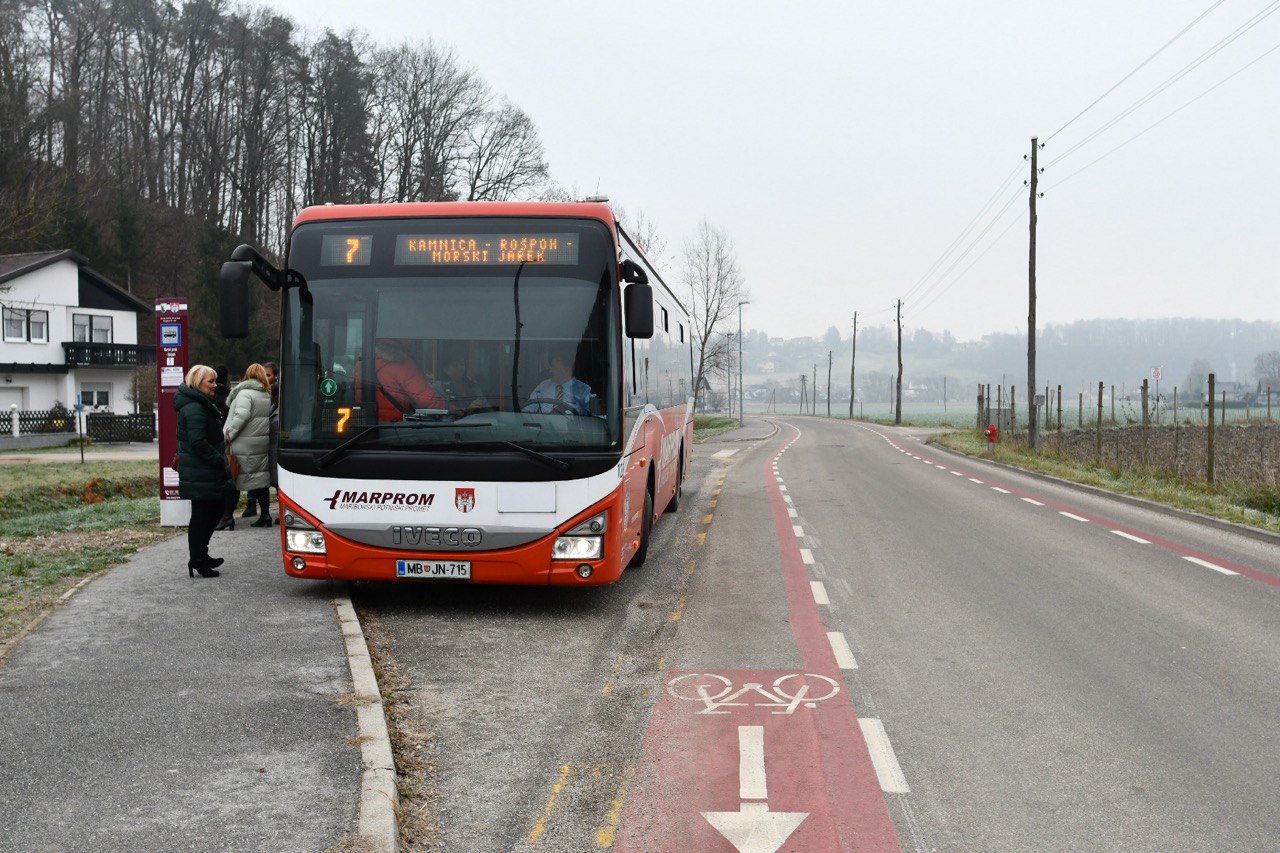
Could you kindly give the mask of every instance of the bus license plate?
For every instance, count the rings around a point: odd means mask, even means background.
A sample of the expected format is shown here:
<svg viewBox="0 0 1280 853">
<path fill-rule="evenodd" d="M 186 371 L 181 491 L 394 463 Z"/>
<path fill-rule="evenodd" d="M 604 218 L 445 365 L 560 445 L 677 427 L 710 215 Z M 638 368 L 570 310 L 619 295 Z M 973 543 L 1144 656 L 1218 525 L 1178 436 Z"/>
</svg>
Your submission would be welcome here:
<svg viewBox="0 0 1280 853">
<path fill-rule="evenodd" d="M 401 578 L 446 579 L 458 579 L 469 580 L 471 576 L 471 563 L 467 561 L 432 561 L 398 560 L 396 564 L 396 577 Z"/>
</svg>

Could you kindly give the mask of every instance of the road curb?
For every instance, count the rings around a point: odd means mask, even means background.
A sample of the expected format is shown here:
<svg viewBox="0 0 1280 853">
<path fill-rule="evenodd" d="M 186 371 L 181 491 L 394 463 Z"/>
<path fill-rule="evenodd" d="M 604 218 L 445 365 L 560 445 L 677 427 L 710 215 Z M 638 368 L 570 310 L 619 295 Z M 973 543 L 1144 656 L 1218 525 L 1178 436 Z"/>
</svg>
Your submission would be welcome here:
<svg viewBox="0 0 1280 853">
<path fill-rule="evenodd" d="M 355 693 L 359 743 L 363 767 L 358 825 L 358 835 L 373 851 L 393 853 L 398 850 L 399 829 L 396 813 L 398 802 L 395 769 L 382 699 L 363 632 L 350 598 L 349 589 L 345 589 L 334 599 L 346 649 Z"/>
<path fill-rule="evenodd" d="M 1189 521 L 1244 536 L 1273 545 L 1280 545 L 1280 534 L 1157 502 L 1147 499 L 1115 492 L 1103 488 L 1075 482 L 1051 475 L 1027 470 L 1015 465 L 955 450 L 936 443 L 927 442 L 930 446 L 943 452 L 1012 470 L 1033 478 L 1063 486 L 1092 495 L 1110 498 L 1134 506 L 1179 519 Z"/>
</svg>

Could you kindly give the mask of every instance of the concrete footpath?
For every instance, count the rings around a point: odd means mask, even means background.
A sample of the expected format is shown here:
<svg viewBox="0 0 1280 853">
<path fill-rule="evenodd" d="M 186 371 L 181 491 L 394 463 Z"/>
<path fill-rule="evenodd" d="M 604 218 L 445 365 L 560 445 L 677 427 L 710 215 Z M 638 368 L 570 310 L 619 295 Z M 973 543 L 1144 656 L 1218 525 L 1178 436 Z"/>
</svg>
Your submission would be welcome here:
<svg viewBox="0 0 1280 853">
<path fill-rule="evenodd" d="M 301 583 L 285 578 L 279 560 L 279 528 L 249 528 L 238 518 L 236 531 L 215 532 L 210 553 L 227 558 L 221 578 L 187 578 L 186 535 L 149 548 L 79 590 L 18 646 L 0 669 L 0 851 L 217 850 L 323 851 L 355 836 L 361 787 L 361 763 L 350 669 L 333 602 L 336 589 L 328 583 Z"/>
</svg>

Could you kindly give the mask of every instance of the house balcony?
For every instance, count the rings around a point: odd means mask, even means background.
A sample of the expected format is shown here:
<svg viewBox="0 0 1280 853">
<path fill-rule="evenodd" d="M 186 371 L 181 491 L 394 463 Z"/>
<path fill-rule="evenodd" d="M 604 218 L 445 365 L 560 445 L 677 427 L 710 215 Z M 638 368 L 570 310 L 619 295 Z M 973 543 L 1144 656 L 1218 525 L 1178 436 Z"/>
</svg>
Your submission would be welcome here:
<svg viewBox="0 0 1280 853">
<path fill-rule="evenodd" d="M 109 343 L 63 342 L 66 365 L 70 367 L 81 367 L 132 368 L 156 363 L 156 350 L 154 346 L 119 344 Z"/>
</svg>

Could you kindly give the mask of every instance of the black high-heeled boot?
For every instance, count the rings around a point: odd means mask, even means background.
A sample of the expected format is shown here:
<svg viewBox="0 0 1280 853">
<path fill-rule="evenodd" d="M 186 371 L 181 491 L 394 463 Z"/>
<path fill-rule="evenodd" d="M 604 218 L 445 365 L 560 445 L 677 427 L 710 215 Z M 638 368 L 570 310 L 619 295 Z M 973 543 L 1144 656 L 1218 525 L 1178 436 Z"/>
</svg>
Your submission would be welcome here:
<svg viewBox="0 0 1280 853">
<path fill-rule="evenodd" d="M 270 527 L 274 523 L 272 518 L 268 513 L 263 513 L 259 519 L 250 525 L 254 527 Z"/>
<path fill-rule="evenodd" d="M 240 516 L 242 518 L 251 518 L 259 516 L 259 510 L 255 502 L 250 501 Z"/>
<path fill-rule="evenodd" d="M 212 568 L 205 562 L 193 561 L 189 561 L 188 565 L 189 571 L 189 577 L 193 577 L 196 572 L 202 577 L 218 577 L 220 573 Z"/>
<path fill-rule="evenodd" d="M 228 530 L 234 530 L 235 526 L 235 522 L 234 517 L 230 514 L 225 514 L 214 528 L 215 531 Z"/>
</svg>

